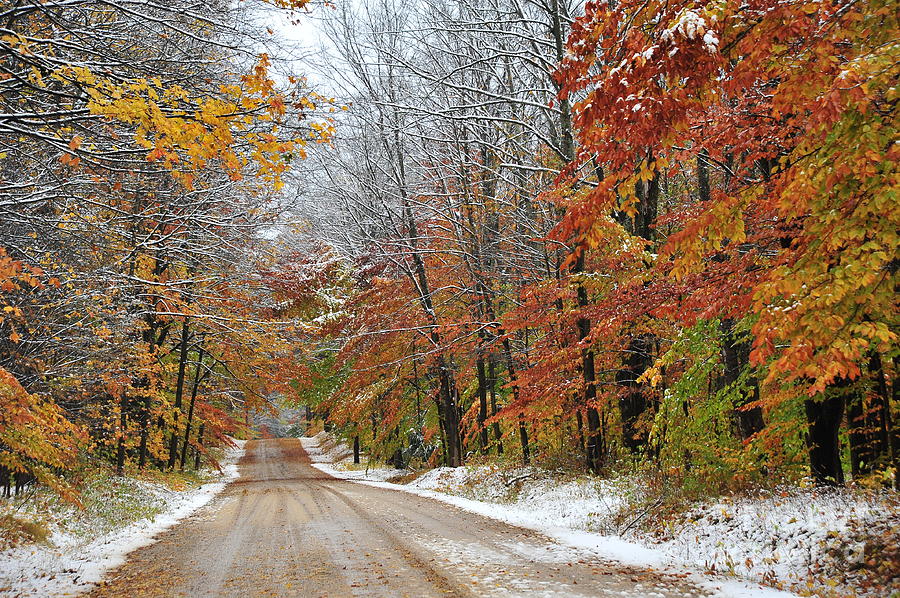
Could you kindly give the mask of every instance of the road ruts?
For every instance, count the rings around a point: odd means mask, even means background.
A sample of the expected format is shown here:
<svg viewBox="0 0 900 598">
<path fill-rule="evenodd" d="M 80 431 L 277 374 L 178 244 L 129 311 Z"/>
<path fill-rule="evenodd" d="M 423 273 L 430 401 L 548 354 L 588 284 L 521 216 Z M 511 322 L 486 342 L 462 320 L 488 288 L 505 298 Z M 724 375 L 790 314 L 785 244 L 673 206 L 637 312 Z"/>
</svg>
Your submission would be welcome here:
<svg viewBox="0 0 900 598">
<path fill-rule="evenodd" d="M 269 439 L 248 442 L 240 466 L 240 477 L 207 506 L 160 537 L 156 543 L 132 553 L 125 564 L 108 574 L 105 582 L 88 594 L 95 598 L 169 596 L 231 598 L 287 596 L 304 597 L 522 597 L 526 596 L 648 598 L 692 597 L 706 594 L 677 577 L 587 558 L 538 534 L 475 515 L 444 503 L 401 492 L 335 479 L 314 468 L 297 439 Z"/>
</svg>

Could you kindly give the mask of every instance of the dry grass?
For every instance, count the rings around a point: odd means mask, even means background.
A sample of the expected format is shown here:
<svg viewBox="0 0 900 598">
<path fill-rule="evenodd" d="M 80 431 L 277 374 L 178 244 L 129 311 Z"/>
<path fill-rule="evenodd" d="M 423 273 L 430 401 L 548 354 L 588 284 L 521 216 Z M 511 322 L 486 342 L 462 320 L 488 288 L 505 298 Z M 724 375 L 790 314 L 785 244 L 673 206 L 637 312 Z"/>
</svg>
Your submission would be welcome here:
<svg viewBox="0 0 900 598">
<path fill-rule="evenodd" d="M 0 517 L 0 545 L 3 548 L 9 548 L 24 544 L 42 543 L 47 542 L 50 535 L 49 529 L 41 522 L 27 520 L 7 514 Z"/>
<path fill-rule="evenodd" d="M 429 470 L 419 470 L 391 477 L 386 480 L 387 482 L 397 484 L 408 484 L 425 474 Z"/>
</svg>

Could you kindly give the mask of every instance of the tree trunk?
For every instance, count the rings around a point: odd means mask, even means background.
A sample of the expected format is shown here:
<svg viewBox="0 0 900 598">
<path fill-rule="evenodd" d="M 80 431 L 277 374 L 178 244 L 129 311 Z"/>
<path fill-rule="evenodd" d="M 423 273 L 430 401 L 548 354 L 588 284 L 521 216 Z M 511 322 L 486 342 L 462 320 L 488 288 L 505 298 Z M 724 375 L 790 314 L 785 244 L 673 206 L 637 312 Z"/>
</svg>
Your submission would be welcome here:
<svg viewBox="0 0 900 598">
<path fill-rule="evenodd" d="M 443 414 L 444 410 L 442 402 L 439 398 L 435 398 L 435 402 L 437 411 L 438 419 L 441 444 L 442 456 L 445 465 L 448 465 L 448 445 L 446 435 L 446 426 Z"/>
<path fill-rule="evenodd" d="M 360 464 L 360 439 L 358 434 L 354 436 L 353 443 L 353 464 Z"/>
<path fill-rule="evenodd" d="M 184 471 L 189 444 L 189 440 L 192 427 L 195 405 L 199 387 L 202 380 L 201 371 L 204 354 L 204 349 L 201 343 L 198 352 L 198 360 L 192 385 L 188 416 L 187 418 L 183 444 L 180 459 L 180 469 Z"/>
<path fill-rule="evenodd" d="M 724 370 L 723 383 L 727 387 L 736 383 L 744 369 L 749 367 L 749 357 L 751 346 L 749 339 L 739 340 L 734 333 L 734 320 L 729 318 L 722 321 L 720 326 L 723 336 L 723 354 Z M 762 409 L 758 406 L 750 409 L 743 409 L 745 405 L 759 400 L 759 387 L 757 378 L 751 375 L 747 380 L 747 388 L 745 393 L 734 401 L 735 415 L 740 439 L 745 442 L 764 428 Z"/>
<path fill-rule="evenodd" d="M 588 468 L 595 473 L 599 473 L 603 465 L 603 435 L 602 422 L 596 404 L 596 376 L 593 352 L 590 347 L 583 347 L 582 352 L 582 362 L 581 366 L 584 389 L 580 404 L 586 410 L 587 420 L 586 458 Z M 565 56 L 566 33 L 564 23 L 569 19 L 565 3 L 553 0 L 549 6 L 550 28 L 557 60 L 562 61 Z M 575 158 L 575 147 L 572 129 L 572 119 L 571 106 L 567 96 L 560 101 L 559 123 L 562 158 L 567 164 Z M 591 323 L 587 318 L 580 318 L 577 323 L 579 341 L 584 342 L 590 333 Z M 588 305 L 587 291 L 580 282 L 577 286 L 578 305 L 583 308 Z M 573 275 L 584 271 L 584 256 L 582 252 L 572 270 Z"/>
<path fill-rule="evenodd" d="M 588 468 L 595 474 L 600 473 L 604 463 L 604 437 L 602 433 L 604 428 L 599 412 L 596 408 L 590 407 L 586 409 L 588 433 L 586 444 L 586 455 Z"/>
<path fill-rule="evenodd" d="M 623 428 L 622 433 L 623 444 L 633 452 L 645 446 L 647 439 L 647 431 L 636 429 L 640 418 L 651 404 L 645 386 L 636 381 L 653 364 L 653 348 L 655 344 L 655 336 L 648 334 L 642 334 L 629 340 L 623 367 L 617 375 L 617 382 L 625 388 L 624 396 L 620 398 L 619 403 Z M 648 242 L 652 242 L 655 236 L 653 226 L 658 213 L 659 185 L 659 174 L 657 170 L 650 181 L 637 183 L 636 193 L 639 201 L 632 225 L 632 233 Z M 652 151 L 647 153 L 647 161 L 651 163 L 654 159 Z"/>
<path fill-rule="evenodd" d="M 188 351 L 188 344 L 190 331 L 189 327 L 188 318 L 185 317 L 182 322 L 182 330 L 180 346 L 178 374 L 176 381 L 175 398 L 172 427 L 169 444 L 169 455 L 167 465 L 168 470 L 174 469 L 178 456 L 178 421 L 183 402 L 183 397 Z"/>
<path fill-rule="evenodd" d="M 413 381 L 415 392 L 415 401 L 416 417 L 417 433 L 422 435 L 424 424 L 421 403 L 421 392 L 420 379 L 418 373 L 416 352 L 415 351 L 415 345 L 413 344 L 412 352 L 414 356 L 413 359 Z"/>
<path fill-rule="evenodd" d="M 441 355 L 438 359 L 438 374 L 445 428 L 447 454 L 445 464 L 450 467 L 459 467 L 462 463 L 461 438 L 457 405 L 457 400 L 455 382 L 447 364 Z"/>
<path fill-rule="evenodd" d="M 146 464 L 148 453 L 148 442 L 149 430 L 150 412 L 152 407 L 149 395 L 145 395 L 142 404 L 140 419 L 141 430 L 139 448 L 139 461 L 138 465 L 139 469 L 143 470 Z M 149 379 L 145 382 L 149 386 Z"/>
<path fill-rule="evenodd" d="M 488 440 L 488 431 L 485 424 L 487 417 L 487 379 L 485 369 L 485 363 L 483 350 L 479 349 L 476 363 L 478 383 L 478 388 L 479 408 L 477 418 L 480 448 L 483 455 L 487 452 Z"/>
<path fill-rule="evenodd" d="M 869 380 L 865 388 L 857 384 L 855 390 L 847 395 L 847 405 L 848 439 L 850 445 L 851 463 L 851 471 L 854 477 L 867 475 L 880 469 L 896 465 L 896 451 L 891 441 L 892 419 L 888 392 L 880 355 L 876 352 L 871 352 L 868 365 Z"/>
<path fill-rule="evenodd" d="M 454 377 L 443 351 L 441 337 L 437 330 L 438 322 L 432 301 L 424 264 L 417 246 L 417 230 L 409 203 L 404 199 L 404 211 L 412 247 L 411 255 L 414 267 L 414 273 L 411 277 L 417 288 L 420 302 L 433 328 L 428 336 L 437 354 L 436 361 L 443 415 L 443 426 L 446 442 L 445 464 L 450 467 L 459 467 L 462 463 L 461 439 L 457 406 L 457 393 Z"/>
<path fill-rule="evenodd" d="M 519 399 L 519 391 L 517 381 L 516 369 L 514 364 L 512 355 L 511 344 L 501 329 L 499 334 L 503 335 L 502 344 L 504 357 L 513 393 L 513 402 L 517 403 Z M 528 433 L 522 416 L 520 415 L 518 419 L 519 427 L 519 435 L 524 465 L 530 465 L 530 454 Z"/>
<path fill-rule="evenodd" d="M 445 464 L 451 467 L 457 467 L 462 464 L 462 447 L 457 406 L 457 391 L 451 365 L 446 358 L 438 330 L 439 322 L 432 300 L 432 296 L 425 266 L 419 247 L 419 234 L 408 195 L 405 170 L 406 162 L 401 136 L 400 124 L 402 121 L 395 106 L 391 127 L 394 146 L 391 152 L 396 168 L 396 182 L 399 188 L 402 204 L 402 217 L 410 247 L 409 252 L 413 267 L 406 272 L 417 291 L 419 302 L 432 328 L 428 336 L 436 355 L 436 359 L 443 424 L 442 428 L 445 436 Z"/>
<path fill-rule="evenodd" d="M 203 445 L 204 432 L 205 428 L 205 423 L 201 423 L 200 427 L 198 431 L 197 446 L 195 453 L 194 469 L 199 471 L 201 462 L 201 448 Z"/>
<path fill-rule="evenodd" d="M 709 154 L 705 148 L 702 147 L 697 157 L 697 166 L 696 170 L 698 182 L 698 192 L 700 202 L 708 202 L 711 198 L 711 191 L 709 179 L 709 164 L 708 166 Z"/>
<path fill-rule="evenodd" d="M 519 426 L 519 437 L 522 450 L 523 464 L 529 466 L 531 457 L 530 456 L 529 437 L 524 418 L 520 413 L 518 420 Z"/>
<path fill-rule="evenodd" d="M 832 388 L 828 390 L 816 400 L 805 400 L 805 411 L 809 427 L 807 438 L 811 475 L 818 486 L 844 485 L 844 477 L 840 457 L 838 433 L 844 410 L 844 393 Z"/>
<path fill-rule="evenodd" d="M 397 439 L 398 443 L 397 447 L 394 451 L 388 463 L 395 469 L 403 469 L 405 464 L 403 458 L 403 445 L 402 436 L 399 428 L 395 428 L 392 435 Z"/>
<path fill-rule="evenodd" d="M 900 429 L 895 428 L 891 407 L 891 399 L 888 388 L 881 356 L 877 351 L 872 351 L 869 363 L 869 370 L 874 379 L 876 411 L 879 413 L 877 434 L 882 445 L 885 465 L 892 468 L 894 472 L 900 472 Z M 897 393 L 897 385 L 895 379 L 892 384 L 895 396 Z M 894 477 L 895 485 L 899 474 L 895 473 Z"/>
<path fill-rule="evenodd" d="M 142 375 L 134 386 L 144 389 L 145 393 L 140 420 L 141 430 L 139 450 L 139 469 L 144 469 L 148 455 L 148 439 L 152 404 L 149 389 L 152 383 L 148 375 Z M 160 324 L 151 313 L 145 316 L 146 328 L 142 333 L 142 340 L 147 344 L 150 355 L 154 355 L 158 347 L 162 345 L 169 331 L 169 324 Z M 165 260 L 156 255 L 154 259 L 153 276 L 158 277 L 168 268 Z M 137 262 L 131 264 L 132 272 Z"/>
<path fill-rule="evenodd" d="M 576 409 L 575 415 L 576 421 L 577 439 L 580 450 L 584 455 L 586 450 L 584 434 L 584 421 L 581 409 Z"/>
<path fill-rule="evenodd" d="M 873 446 L 871 432 L 868 426 L 868 414 L 869 406 L 864 393 L 856 389 L 846 395 L 846 412 L 848 431 L 848 440 L 850 455 L 850 470 L 854 479 L 867 475 L 872 472 L 876 453 Z"/>
<path fill-rule="evenodd" d="M 601 420 L 596 404 L 596 380 L 594 354 L 590 346 L 583 346 L 581 353 L 582 362 L 581 366 L 584 388 L 580 406 L 586 410 L 587 419 L 586 457 L 588 469 L 597 475 L 603 467 L 603 431 L 601 427 Z M 584 317 L 579 317 L 577 324 L 579 341 L 583 343 L 590 337 L 591 321 Z M 577 286 L 577 298 L 579 307 L 584 309 L 589 303 L 586 289 L 580 282 Z M 578 258 L 572 272 L 578 274 L 584 271 L 584 256 L 582 252 Z"/>
<path fill-rule="evenodd" d="M 624 394 L 619 401 L 622 423 L 622 437 L 623 445 L 634 452 L 646 445 L 647 439 L 647 431 L 638 428 L 640 416 L 647 410 L 649 403 L 644 387 L 636 381 L 653 364 L 653 355 L 654 337 L 650 333 L 631 338 L 628 346 L 624 366 L 617 374 L 617 383 L 626 389 Z"/>
<path fill-rule="evenodd" d="M 127 393 L 123 392 L 120 401 L 120 415 L 119 434 L 117 443 L 116 474 L 120 476 L 124 475 L 124 470 L 126 453 L 125 448 L 125 437 L 127 422 Z"/>
<path fill-rule="evenodd" d="M 492 352 L 488 357 L 488 378 L 491 413 L 492 417 L 496 416 L 498 412 L 498 407 L 496 393 L 496 381 L 495 358 Z M 500 456 L 504 451 L 500 423 L 495 420 L 492 426 L 497 447 L 497 452 Z"/>
<path fill-rule="evenodd" d="M 642 182 L 638 184 L 637 194 L 640 200 L 634 217 L 633 234 L 648 241 L 653 241 L 655 236 L 653 226 L 657 217 L 658 211 L 658 202 L 660 190 L 659 181 L 659 172 L 656 171 L 652 179 L 648 182 Z M 652 162 L 654 159 L 652 152 L 648 152 L 647 162 Z"/>
</svg>

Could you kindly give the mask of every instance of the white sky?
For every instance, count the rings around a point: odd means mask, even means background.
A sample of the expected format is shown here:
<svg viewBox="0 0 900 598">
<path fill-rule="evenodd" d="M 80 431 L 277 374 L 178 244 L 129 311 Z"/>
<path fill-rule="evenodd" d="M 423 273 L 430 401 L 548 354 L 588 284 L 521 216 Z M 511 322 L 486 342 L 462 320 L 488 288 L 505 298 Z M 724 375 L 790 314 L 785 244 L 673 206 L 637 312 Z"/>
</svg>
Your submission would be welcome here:
<svg viewBox="0 0 900 598">
<path fill-rule="evenodd" d="M 294 76 L 304 77 L 316 87 L 322 86 L 326 92 L 332 91 L 323 54 L 323 48 L 330 44 L 322 33 L 321 19 L 336 9 L 317 3 L 306 11 L 297 11 L 292 15 L 287 11 L 270 7 L 261 9 L 257 18 L 258 25 L 261 30 L 272 29 L 271 45 L 265 49 L 271 56 L 279 58 L 287 63 Z M 278 73 L 284 76 L 288 73 Z"/>
</svg>

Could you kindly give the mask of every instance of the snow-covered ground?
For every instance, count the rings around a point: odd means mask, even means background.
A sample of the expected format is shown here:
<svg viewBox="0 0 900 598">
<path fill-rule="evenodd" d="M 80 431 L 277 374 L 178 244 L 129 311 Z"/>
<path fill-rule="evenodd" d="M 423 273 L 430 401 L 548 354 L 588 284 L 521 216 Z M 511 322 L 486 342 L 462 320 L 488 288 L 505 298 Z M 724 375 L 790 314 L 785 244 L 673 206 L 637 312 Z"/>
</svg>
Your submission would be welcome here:
<svg viewBox="0 0 900 598">
<path fill-rule="evenodd" d="M 197 487 L 179 491 L 170 489 L 163 484 L 127 478 L 107 477 L 102 484 L 90 485 L 85 490 L 85 510 L 50 500 L 32 499 L 17 505 L 7 503 L 2 514 L 43 521 L 51 533 L 47 542 L 21 545 L 0 551 L 0 595 L 14 597 L 37 597 L 74 595 L 89 590 L 92 585 L 101 580 L 105 572 L 121 564 L 129 552 L 153 542 L 156 535 L 172 526 L 212 500 L 238 473 L 237 461 L 243 453 L 244 441 L 235 440 L 236 446 L 226 450 L 221 462 L 222 472 L 202 472 L 207 482 Z"/>
<path fill-rule="evenodd" d="M 819 596 L 888 596 L 900 589 L 900 577 L 890 589 L 883 586 L 866 590 L 866 582 L 852 571 L 866 559 L 879 558 L 878 548 L 871 540 L 880 538 L 895 547 L 900 527 L 900 511 L 896 495 L 794 488 L 753 498 L 723 499 L 698 505 L 650 532 L 641 524 L 648 511 L 657 507 L 634 479 L 602 480 L 585 476 L 563 476 L 533 468 L 505 469 L 489 466 L 434 469 L 407 484 L 391 484 L 383 481 L 404 473 L 393 469 L 370 469 L 367 474 L 348 468 L 346 450 L 325 435 L 303 440 L 317 468 L 336 476 L 426 496 L 522 527 L 537 530 L 562 543 L 629 564 L 662 568 L 689 568 L 696 572 L 695 581 L 726 596 L 790 595 L 753 585 L 759 583 Z"/>
<path fill-rule="evenodd" d="M 410 472 L 408 471 L 386 468 L 382 465 L 370 468 L 365 455 L 361 459 L 362 463 L 356 465 L 352 461 L 352 450 L 345 445 L 335 441 L 328 433 L 321 432 L 314 437 L 300 437 L 301 443 L 315 466 L 338 477 L 360 481 L 371 481 L 382 482 Z"/>
</svg>

